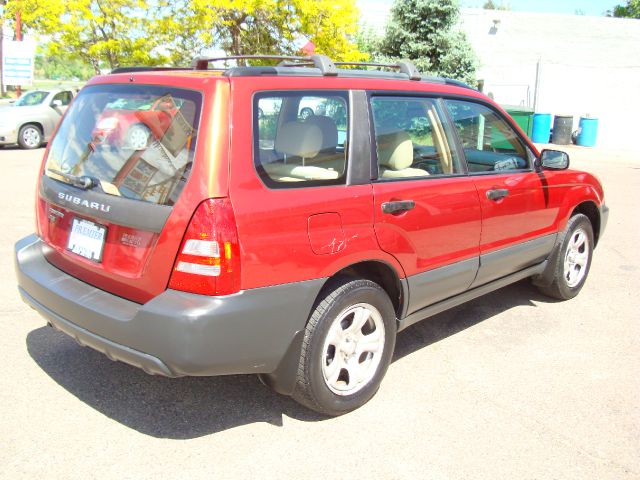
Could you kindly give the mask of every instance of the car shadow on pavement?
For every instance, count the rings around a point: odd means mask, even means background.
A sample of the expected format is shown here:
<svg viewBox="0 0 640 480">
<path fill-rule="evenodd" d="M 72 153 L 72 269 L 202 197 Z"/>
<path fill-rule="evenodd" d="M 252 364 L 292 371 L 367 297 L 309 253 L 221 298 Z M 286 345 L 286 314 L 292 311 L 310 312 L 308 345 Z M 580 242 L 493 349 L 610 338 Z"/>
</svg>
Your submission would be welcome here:
<svg viewBox="0 0 640 480">
<path fill-rule="evenodd" d="M 559 301 L 541 294 L 528 280 L 523 280 L 443 312 L 428 319 L 417 323 L 398 333 L 393 360 L 394 362 L 424 347 L 435 343 L 447 338 L 503 312 L 518 306 L 527 306 L 536 307 L 534 301 L 540 303 L 555 303 Z"/>
<path fill-rule="evenodd" d="M 304 408 L 288 397 L 279 395 L 260 383 L 256 375 L 238 375 L 219 377 L 189 377 L 173 379 L 149 375 L 137 368 L 107 359 L 104 355 L 89 348 L 80 347 L 69 337 L 48 327 L 41 327 L 30 332 L 26 340 L 28 352 L 37 364 L 55 381 L 86 404 L 110 418 L 141 433 L 159 438 L 186 439 L 196 438 L 251 423 L 264 422 L 277 426 L 283 426 L 283 415 L 302 421 L 318 421 L 328 418 Z M 527 282 L 520 282 L 433 317 L 425 322 L 421 322 L 399 333 L 394 357 L 396 361 L 413 352 L 446 338 L 502 312 L 521 305 L 534 305 L 532 301 L 551 301 L 542 296 Z"/>
</svg>

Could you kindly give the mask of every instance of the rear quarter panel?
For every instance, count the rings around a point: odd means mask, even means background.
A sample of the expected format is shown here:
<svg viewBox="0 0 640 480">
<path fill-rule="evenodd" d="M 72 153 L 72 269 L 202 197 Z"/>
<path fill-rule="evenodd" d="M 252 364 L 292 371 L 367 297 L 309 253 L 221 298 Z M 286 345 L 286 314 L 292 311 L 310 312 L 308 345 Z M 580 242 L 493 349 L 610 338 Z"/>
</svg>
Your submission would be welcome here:
<svg viewBox="0 0 640 480">
<path fill-rule="evenodd" d="M 230 174 L 230 195 L 236 219 L 241 246 L 242 264 L 241 289 L 247 289 L 327 277 L 352 264 L 367 260 L 377 260 L 392 266 L 400 277 L 405 277 L 402 268 L 393 257 L 380 250 L 373 230 L 373 193 L 371 184 L 346 186 L 342 185 L 273 189 L 264 185 L 257 174 L 253 161 L 252 122 L 252 95 L 259 90 L 283 90 L 300 89 L 300 78 L 278 79 L 261 77 L 259 87 L 255 78 L 240 78 L 232 80 L 232 97 L 231 120 L 232 128 Z M 336 235 L 326 232 L 327 245 L 319 245 L 321 254 L 314 252 L 309 235 L 309 220 L 311 216 L 324 213 L 338 213 L 342 229 L 336 229 Z M 330 89 L 326 79 L 309 79 L 307 89 Z M 338 82 L 336 89 L 349 90 Z M 369 162 L 369 157 L 358 160 Z"/>
</svg>

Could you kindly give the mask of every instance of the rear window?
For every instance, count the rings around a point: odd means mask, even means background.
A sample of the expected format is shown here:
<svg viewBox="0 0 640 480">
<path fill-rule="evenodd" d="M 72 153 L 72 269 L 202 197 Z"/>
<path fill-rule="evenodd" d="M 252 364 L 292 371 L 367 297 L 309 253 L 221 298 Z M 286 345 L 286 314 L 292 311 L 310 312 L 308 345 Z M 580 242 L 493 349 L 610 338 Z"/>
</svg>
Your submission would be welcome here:
<svg viewBox="0 0 640 480">
<path fill-rule="evenodd" d="M 45 169 L 47 176 L 66 182 L 64 175 L 87 176 L 97 181 L 105 193 L 132 199 L 164 205 L 174 205 L 189 176 L 194 155 L 201 107 L 201 93 L 168 87 L 140 85 L 96 85 L 83 89 L 69 109 L 51 145 Z"/>
</svg>

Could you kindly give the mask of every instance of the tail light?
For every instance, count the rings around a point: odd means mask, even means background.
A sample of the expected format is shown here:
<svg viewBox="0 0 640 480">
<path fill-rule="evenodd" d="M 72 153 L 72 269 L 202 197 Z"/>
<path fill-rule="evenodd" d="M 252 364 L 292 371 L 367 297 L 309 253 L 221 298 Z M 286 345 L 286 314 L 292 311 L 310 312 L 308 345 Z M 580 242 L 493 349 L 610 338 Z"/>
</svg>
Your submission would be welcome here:
<svg viewBox="0 0 640 480">
<path fill-rule="evenodd" d="M 228 198 L 207 199 L 199 205 L 189 224 L 174 265 L 168 288 L 204 295 L 225 295 L 237 292 L 240 288 L 240 251 L 236 224 L 232 206 Z"/>
</svg>

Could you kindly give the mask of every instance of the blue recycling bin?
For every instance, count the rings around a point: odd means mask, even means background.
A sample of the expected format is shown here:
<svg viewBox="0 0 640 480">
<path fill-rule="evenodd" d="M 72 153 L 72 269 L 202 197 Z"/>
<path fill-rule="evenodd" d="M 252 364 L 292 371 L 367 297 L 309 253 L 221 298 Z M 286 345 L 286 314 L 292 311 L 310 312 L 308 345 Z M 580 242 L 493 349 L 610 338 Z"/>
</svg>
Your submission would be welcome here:
<svg viewBox="0 0 640 480">
<path fill-rule="evenodd" d="M 580 117 L 579 128 L 576 143 L 580 146 L 591 147 L 595 146 L 596 142 L 598 125 L 598 119 L 589 117 Z"/>
<path fill-rule="evenodd" d="M 535 113 L 533 117 L 533 127 L 532 131 L 531 140 L 535 143 L 549 143 L 550 137 L 550 133 L 552 117 L 551 114 L 545 113 Z"/>
</svg>

